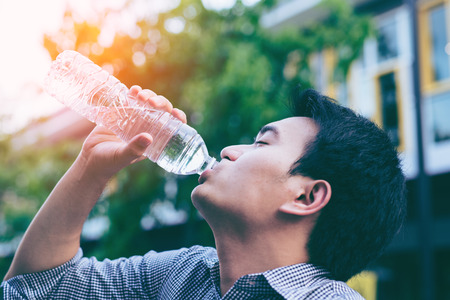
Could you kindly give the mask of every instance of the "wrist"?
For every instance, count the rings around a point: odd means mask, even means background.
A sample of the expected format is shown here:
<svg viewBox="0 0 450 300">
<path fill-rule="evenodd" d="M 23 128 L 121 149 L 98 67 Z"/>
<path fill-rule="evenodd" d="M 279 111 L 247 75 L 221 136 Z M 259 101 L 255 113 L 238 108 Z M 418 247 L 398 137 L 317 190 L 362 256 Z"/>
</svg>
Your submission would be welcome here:
<svg viewBox="0 0 450 300">
<path fill-rule="evenodd" d="M 74 173 L 78 182 L 83 181 L 91 182 L 91 184 L 95 184 L 99 186 L 105 186 L 108 182 L 115 174 L 109 174 L 103 167 L 97 166 L 93 163 L 87 158 L 80 154 L 76 159 L 71 168 L 73 173 Z"/>
</svg>

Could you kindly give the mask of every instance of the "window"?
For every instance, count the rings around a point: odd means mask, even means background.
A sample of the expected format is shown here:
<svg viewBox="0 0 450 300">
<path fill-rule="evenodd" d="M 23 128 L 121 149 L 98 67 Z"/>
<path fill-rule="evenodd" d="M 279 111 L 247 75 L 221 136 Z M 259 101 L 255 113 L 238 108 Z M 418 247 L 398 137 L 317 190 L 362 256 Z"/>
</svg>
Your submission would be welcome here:
<svg viewBox="0 0 450 300">
<path fill-rule="evenodd" d="M 431 57 L 432 71 L 433 81 L 439 81 L 446 79 L 450 77 L 450 62 L 449 58 L 450 50 L 450 45 L 448 41 L 447 34 L 447 30 L 445 14 L 445 7 L 443 4 L 430 9 L 429 15 L 429 22 L 431 45 Z"/>
<path fill-rule="evenodd" d="M 378 62 L 382 62 L 387 60 L 398 56 L 398 45 L 397 41 L 398 41 L 396 29 L 397 25 L 395 20 L 391 20 L 378 28 L 378 33 L 377 42 L 378 58 Z"/>
<path fill-rule="evenodd" d="M 320 51 L 316 53 L 315 53 L 311 56 L 310 63 L 313 77 L 312 80 L 315 89 L 319 90 L 319 91 L 323 92 L 326 90 L 327 84 L 327 67 L 325 63 L 324 52 L 325 51 Z"/>
<path fill-rule="evenodd" d="M 399 146 L 400 144 L 399 119 L 399 112 L 397 94 L 397 89 L 395 79 L 395 72 L 390 72 L 379 77 L 378 80 L 380 99 L 381 124 L 384 129 L 388 134 L 392 141 L 394 145 Z"/>
<path fill-rule="evenodd" d="M 333 88 L 332 86 L 335 80 L 334 75 L 334 69 L 336 65 L 336 60 L 335 53 L 334 49 L 325 49 L 315 53 L 311 56 L 310 60 L 310 64 L 313 76 L 312 81 L 316 89 L 332 97 L 336 97 L 335 93 L 331 91 Z"/>
<path fill-rule="evenodd" d="M 349 106 L 347 79 L 342 72 L 337 72 L 336 69 L 337 54 L 335 49 L 329 48 L 315 53 L 311 55 L 309 63 L 310 65 L 312 77 L 311 78 L 314 88 L 320 91 L 326 95 L 338 101 L 342 106 Z"/>
<path fill-rule="evenodd" d="M 450 0 L 437 0 L 430 2 L 424 2 L 420 7 L 418 18 L 419 22 L 418 26 L 421 67 L 421 78 L 424 91 L 434 93 L 441 91 L 450 87 L 450 45 L 449 30 L 450 20 L 448 20 Z"/>
<path fill-rule="evenodd" d="M 345 80 L 337 80 L 335 84 L 335 98 L 339 103 L 340 104 L 344 106 L 350 106 L 349 100 L 348 97 L 348 88 L 347 84 Z"/>
<path fill-rule="evenodd" d="M 431 97 L 432 123 L 433 137 L 435 142 L 440 142 L 450 140 L 450 120 L 449 116 L 450 108 L 450 92 L 445 93 L 441 94 Z"/>
</svg>

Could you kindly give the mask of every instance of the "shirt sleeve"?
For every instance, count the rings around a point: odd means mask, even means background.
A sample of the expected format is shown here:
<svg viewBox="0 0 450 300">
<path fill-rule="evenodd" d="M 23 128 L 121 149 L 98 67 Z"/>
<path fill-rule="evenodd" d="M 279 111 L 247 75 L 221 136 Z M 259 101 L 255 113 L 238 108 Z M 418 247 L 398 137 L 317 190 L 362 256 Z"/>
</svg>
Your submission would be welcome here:
<svg viewBox="0 0 450 300">
<path fill-rule="evenodd" d="M 180 251 L 169 251 L 158 253 L 151 251 L 143 256 L 135 256 L 128 258 L 121 258 L 114 260 L 107 259 L 100 262 L 95 257 L 90 258 L 82 257 L 83 253 L 80 248 L 75 257 L 68 262 L 56 268 L 42 272 L 17 276 L 3 283 L 5 299 L 95 299 L 148 299 L 157 294 L 158 290 L 176 258 Z"/>
<path fill-rule="evenodd" d="M 60 281 L 64 274 L 80 260 L 82 256 L 82 251 L 80 248 L 76 255 L 71 260 L 64 264 L 53 269 L 41 272 L 21 275 L 16 276 L 2 283 L 2 286 L 4 290 L 4 299 L 42 299 L 51 292 L 52 288 Z"/>
</svg>

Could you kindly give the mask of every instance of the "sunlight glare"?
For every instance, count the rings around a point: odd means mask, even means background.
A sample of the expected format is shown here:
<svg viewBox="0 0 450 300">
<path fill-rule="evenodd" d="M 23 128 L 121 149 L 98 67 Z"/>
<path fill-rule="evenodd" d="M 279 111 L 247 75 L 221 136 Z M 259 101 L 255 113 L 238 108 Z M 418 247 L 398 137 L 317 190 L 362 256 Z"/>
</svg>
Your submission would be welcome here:
<svg viewBox="0 0 450 300">
<path fill-rule="evenodd" d="M 165 22 L 164 26 L 167 31 L 175 34 L 179 34 L 180 33 L 184 30 L 185 26 L 185 19 L 181 17 L 175 17 L 167 20 Z"/>
<path fill-rule="evenodd" d="M 215 10 L 219 11 L 225 9 L 229 9 L 232 7 L 233 7 L 236 2 L 236 0 L 222 0 L 218 1 L 214 0 L 202 0 L 202 2 L 205 8 L 211 10 Z"/>
</svg>

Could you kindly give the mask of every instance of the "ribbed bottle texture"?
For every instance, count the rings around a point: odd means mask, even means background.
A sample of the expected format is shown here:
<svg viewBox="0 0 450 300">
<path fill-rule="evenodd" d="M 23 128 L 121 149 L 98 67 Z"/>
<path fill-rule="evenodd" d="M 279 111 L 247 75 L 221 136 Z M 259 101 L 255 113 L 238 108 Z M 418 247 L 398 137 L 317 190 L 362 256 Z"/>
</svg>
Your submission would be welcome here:
<svg viewBox="0 0 450 300">
<path fill-rule="evenodd" d="M 153 137 L 153 141 L 144 153 L 148 158 L 166 170 L 176 174 L 200 174 L 205 170 L 213 167 L 215 159 L 209 156 L 204 141 L 195 129 L 183 123 L 168 113 L 154 109 L 147 104 L 128 95 L 128 88 L 117 79 L 78 52 L 67 50 L 58 55 L 53 63 L 44 83 L 46 91 L 56 99 L 96 124 L 101 125 L 109 129 L 126 142 L 141 132 L 149 132 Z"/>
</svg>

